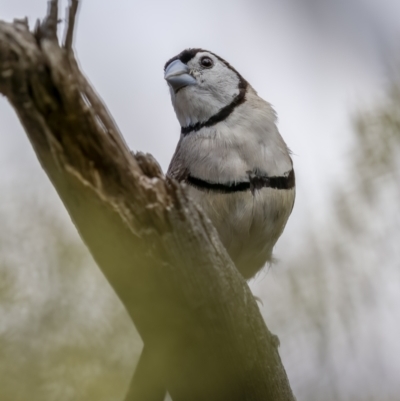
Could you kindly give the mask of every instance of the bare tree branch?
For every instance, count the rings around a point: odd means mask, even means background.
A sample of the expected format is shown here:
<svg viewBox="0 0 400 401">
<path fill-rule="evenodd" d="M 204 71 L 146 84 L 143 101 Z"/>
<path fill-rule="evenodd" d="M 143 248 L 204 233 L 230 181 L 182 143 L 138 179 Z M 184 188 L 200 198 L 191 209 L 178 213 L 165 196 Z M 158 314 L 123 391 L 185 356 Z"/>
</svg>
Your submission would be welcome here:
<svg viewBox="0 0 400 401">
<path fill-rule="evenodd" d="M 166 180 L 154 159 L 143 154 L 132 155 L 108 111 L 80 71 L 72 50 L 73 30 L 78 1 L 71 1 L 65 47 L 60 47 L 57 36 L 58 6 L 56 0 L 51 0 L 46 19 L 30 33 L 26 20 L 9 23 L 0 21 L 0 92 L 6 96 L 22 123 L 40 162 L 56 189 L 86 245 L 129 312 L 146 346 L 158 359 L 159 380 L 169 391 L 174 401 L 201 400 L 259 400 L 290 401 L 294 399 L 272 335 L 267 329 L 249 288 L 232 263 L 220 242 L 215 230 L 196 205 L 187 198 L 184 188 L 175 182 Z"/>
<path fill-rule="evenodd" d="M 75 27 L 76 16 L 78 8 L 79 2 L 78 0 L 71 0 L 70 5 L 68 9 L 68 13 L 67 28 L 65 37 L 64 48 L 69 51 L 71 51 L 72 50 L 73 38 Z"/>
</svg>

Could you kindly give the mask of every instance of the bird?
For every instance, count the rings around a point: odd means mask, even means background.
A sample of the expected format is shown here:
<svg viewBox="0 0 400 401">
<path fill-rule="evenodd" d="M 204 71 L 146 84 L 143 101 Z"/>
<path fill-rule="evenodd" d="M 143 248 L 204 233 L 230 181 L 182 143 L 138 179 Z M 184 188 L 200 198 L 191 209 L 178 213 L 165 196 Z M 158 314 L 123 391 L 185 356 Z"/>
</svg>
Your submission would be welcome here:
<svg viewBox="0 0 400 401">
<path fill-rule="evenodd" d="M 164 77 L 168 84 L 173 107 L 181 127 L 180 138 L 166 174 L 168 178 L 185 184 L 190 198 L 199 205 L 217 230 L 219 238 L 237 268 L 245 279 L 250 279 L 274 260 L 272 254 L 274 246 L 281 235 L 291 214 L 295 199 L 295 175 L 290 150 L 281 136 L 276 126 L 277 116 L 271 104 L 261 98 L 253 88 L 232 65 L 216 54 L 200 48 L 189 48 L 167 61 L 164 67 Z"/>
</svg>

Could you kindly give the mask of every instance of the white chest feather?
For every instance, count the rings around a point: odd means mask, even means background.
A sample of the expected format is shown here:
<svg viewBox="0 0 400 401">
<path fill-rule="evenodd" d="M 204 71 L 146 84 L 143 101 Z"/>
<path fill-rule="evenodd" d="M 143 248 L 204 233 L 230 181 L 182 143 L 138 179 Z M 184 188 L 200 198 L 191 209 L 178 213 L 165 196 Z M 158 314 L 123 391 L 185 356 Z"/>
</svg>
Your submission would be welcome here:
<svg viewBox="0 0 400 401">
<path fill-rule="evenodd" d="M 226 120 L 210 127 L 205 127 L 195 133 L 187 135 L 181 138 L 179 151 L 183 164 L 189 167 L 191 174 L 202 179 L 220 183 L 231 181 L 243 181 L 247 179 L 249 171 L 257 170 L 269 176 L 281 176 L 292 169 L 292 164 L 287 146 L 280 135 L 275 124 L 275 115 L 269 104 L 257 97 L 251 98 L 237 108 Z"/>
<path fill-rule="evenodd" d="M 250 92 L 246 101 L 240 105 L 224 120 L 216 124 L 182 136 L 171 164 L 169 173 L 173 178 L 184 179 L 185 174 L 208 183 L 226 185 L 251 181 L 249 176 L 252 172 L 269 177 L 286 177 L 292 169 L 292 163 L 287 146 L 280 135 L 275 124 L 275 115 L 270 105 Z M 245 278 L 250 278 L 264 266 L 266 262 L 271 260 L 272 249 L 283 231 L 292 209 L 295 196 L 295 189 L 278 189 L 266 187 L 253 191 L 245 191 L 222 193 L 204 190 L 188 185 L 189 194 L 202 208 L 217 230 L 221 240 L 234 262 Z"/>
<path fill-rule="evenodd" d="M 254 197 L 250 191 L 226 194 L 206 192 L 189 186 L 188 190 L 190 195 L 203 209 L 217 230 L 221 240 L 239 270 L 245 278 L 250 278 L 265 265 L 265 263 L 271 260 L 272 250 L 283 230 L 289 217 L 293 206 L 295 195 L 295 189 L 283 190 L 264 188 L 255 191 Z"/>
</svg>

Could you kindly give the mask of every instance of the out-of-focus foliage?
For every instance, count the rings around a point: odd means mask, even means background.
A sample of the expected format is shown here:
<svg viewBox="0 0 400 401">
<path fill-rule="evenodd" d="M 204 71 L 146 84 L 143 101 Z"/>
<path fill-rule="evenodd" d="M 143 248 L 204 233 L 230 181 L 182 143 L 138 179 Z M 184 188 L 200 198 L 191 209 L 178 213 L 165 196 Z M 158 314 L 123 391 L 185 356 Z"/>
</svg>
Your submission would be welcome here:
<svg viewBox="0 0 400 401">
<path fill-rule="evenodd" d="M 262 282 L 267 320 L 281 338 L 283 359 L 296 394 L 299 400 L 349 400 L 399 400 L 400 348 L 399 342 L 400 294 L 400 86 L 394 82 L 384 102 L 374 110 L 360 113 L 354 120 L 354 139 L 352 148 L 348 155 L 347 175 L 332 190 L 332 203 L 330 212 L 322 223 L 305 227 L 303 238 L 295 239 L 302 242 L 301 254 L 293 255 L 286 266 L 275 267 Z"/>
<path fill-rule="evenodd" d="M 76 235 L 72 235 L 56 214 L 23 197 L 17 197 L 11 192 L 1 194 L 0 205 L 0 401 L 35 401 L 122 400 L 140 351 L 141 343 L 125 310 Z"/>
</svg>

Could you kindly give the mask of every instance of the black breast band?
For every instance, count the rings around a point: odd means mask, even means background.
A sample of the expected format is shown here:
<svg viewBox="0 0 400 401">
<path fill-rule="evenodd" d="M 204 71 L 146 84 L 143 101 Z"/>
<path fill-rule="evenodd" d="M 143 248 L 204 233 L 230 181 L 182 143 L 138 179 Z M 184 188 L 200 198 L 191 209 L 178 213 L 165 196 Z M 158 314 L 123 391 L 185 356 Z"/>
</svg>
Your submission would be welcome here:
<svg viewBox="0 0 400 401">
<path fill-rule="evenodd" d="M 269 177 L 265 176 L 249 175 L 249 181 L 241 182 L 215 183 L 209 182 L 189 175 L 186 179 L 186 183 L 200 190 L 219 193 L 227 193 L 242 192 L 250 190 L 254 194 L 255 190 L 258 190 L 262 188 L 271 188 L 281 190 L 294 188 L 295 184 L 295 176 L 293 168 L 287 176 L 279 176 Z"/>
</svg>

